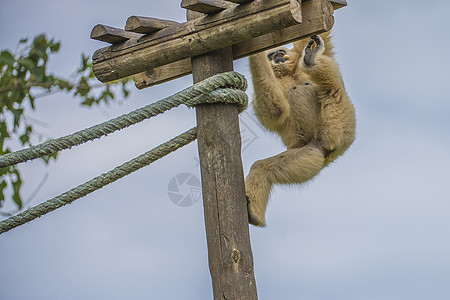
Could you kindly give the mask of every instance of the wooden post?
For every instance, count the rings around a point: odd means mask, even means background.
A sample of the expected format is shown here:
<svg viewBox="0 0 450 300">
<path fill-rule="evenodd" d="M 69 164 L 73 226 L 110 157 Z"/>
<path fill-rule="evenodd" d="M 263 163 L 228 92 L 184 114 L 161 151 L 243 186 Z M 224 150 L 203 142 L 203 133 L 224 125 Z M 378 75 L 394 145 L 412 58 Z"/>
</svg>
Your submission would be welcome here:
<svg viewBox="0 0 450 300">
<path fill-rule="evenodd" d="M 218 104 L 199 105 L 196 109 L 197 113 L 198 145 L 201 170 L 205 222 L 208 248 L 208 256 L 215 300 L 235 299 L 246 300 L 257 300 L 257 292 L 253 269 L 253 258 L 250 240 L 243 171 L 241 157 L 241 141 L 237 105 Z M 194 83 L 201 81 L 213 75 L 233 70 L 233 56 L 231 46 L 192 58 L 192 67 Z M 197 14 L 188 10 L 188 19 L 192 19 Z"/>
</svg>

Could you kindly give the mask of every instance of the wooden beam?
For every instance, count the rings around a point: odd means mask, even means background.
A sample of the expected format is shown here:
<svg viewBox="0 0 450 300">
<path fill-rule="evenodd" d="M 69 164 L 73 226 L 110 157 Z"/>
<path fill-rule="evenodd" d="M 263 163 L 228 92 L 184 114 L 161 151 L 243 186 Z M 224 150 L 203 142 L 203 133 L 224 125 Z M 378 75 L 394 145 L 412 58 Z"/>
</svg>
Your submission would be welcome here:
<svg viewBox="0 0 450 300">
<path fill-rule="evenodd" d="M 345 6 L 347 6 L 347 1 L 345 0 L 331 0 L 333 1 L 329 1 L 332 3 L 333 7 L 335 10 L 341 8 Z"/>
<path fill-rule="evenodd" d="M 325 0 L 310 0 L 309 2 L 302 4 L 303 13 L 307 22 L 289 27 L 281 30 L 269 33 L 235 45 L 233 47 L 233 52 L 235 59 L 241 58 L 263 51 L 286 44 L 317 34 L 331 30 L 334 24 L 333 9 L 329 1 Z"/>
<path fill-rule="evenodd" d="M 347 1 L 345 0 L 329 0 L 332 4 L 334 10 L 336 10 L 345 6 L 347 6 Z M 302 4 L 303 3 L 310 1 L 311 0 L 301 0 Z"/>
<path fill-rule="evenodd" d="M 166 28 L 179 24 L 178 22 L 167 20 L 163 20 L 150 17 L 132 16 L 127 19 L 126 23 L 125 30 L 143 34 L 147 34 L 155 32 L 160 30 Z"/>
<path fill-rule="evenodd" d="M 212 14 L 217 13 L 226 9 L 237 6 L 234 4 L 225 2 L 221 0 L 183 0 L 181 4 L 181 7 L 189 10 L 206 14 Z"/>
<path fill-rule="evenodd" d="M 134 75 L 135 84 L 138 89 L 142 89 L 151 86 L 159 84 L 179 78 L 187 75 L 192 74 L 191 62 L 190 58 L 172 63 L 159 67 Z"/>
<path fill-rule="evenodd" d="M 113 44 L 121 43 L 126 41 L 132 38 L 137 38 L 142 35 L 131 32 L 128 32 L 122 29 L 116 28 L 109 26 L 98 24 L 93 29 L 90 36 L 91 39 L 97 40 Z"/>
<path fill-rule="evenodd" d="M 252 0 L 226 0 L 224 1 L 232 2 L 238 4 L 244 4 L 254 1 Z"/>
<path fill-rule="evenodd" d="M 248 5 L 239 5 L 234 8 L 228 9 L 217 14 L 194 19 L 186 23 L 179 24 L 142 37 L 130 40 L 120 44 L 97 50 L 93 56 L 93 65 L 94 73 L 100 81 L 105 82 L 122 78 L 183 59 L 203 54 L 223 47 L 227 47 L 270 32 L 298 24 L 301 17 L 298 0 L 256 0 Z"/>
<path fill-rule="evenodd" d="M 330 3 L 326 0 L 311 0 L 301 5 L 304 17 L 308 21 L 303 24 L 296 25 L 283 29 L 233 45 L 233 59 L 238 59 L 275 47 L 287 44 L 306 37 L 328 31 L 332 28 L 334 19 Z M 155 68 L 146 74 L 145 72 L 135 76 L 135 81 L 136 87 L 140 89 L 155 85 L 190 74 L 191 72 L 189 59 L 177 61 L 168 65 Z"/>
<path fill-rule="evenodd" d="M 257 291 L 253 268 L 253 257 L 250 240 L 246 197 L 245 195 L 244 176 L 241 157 L 241 141 L 237 106 L 219 103 L 199 105 L 196 107 L 197 119 L 198 148 L 201 170 L 204 211 L 209 265 L 213 286 L 214 300 L 235 299 L 257 300 Z M 233 70 L 233 59 L 231 46 L 192 58 L 192 65 L 194 84 L 216 74 Z M 196 14 L 187 14 L 194 19 Z"/>
</svg>

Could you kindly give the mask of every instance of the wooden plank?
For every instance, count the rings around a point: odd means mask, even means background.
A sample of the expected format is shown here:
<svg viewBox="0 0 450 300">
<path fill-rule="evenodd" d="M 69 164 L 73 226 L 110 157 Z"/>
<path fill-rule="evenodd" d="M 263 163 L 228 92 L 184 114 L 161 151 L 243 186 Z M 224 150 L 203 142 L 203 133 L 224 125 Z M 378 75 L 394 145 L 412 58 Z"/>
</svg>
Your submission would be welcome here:
<svg viewBox="0 0 450 300">
<path fill-rule="evenodd" d="M 299 0 L 255 0 L 249 5 L 239 5 L 234 8 L 226 10 L 217 14 L 194 19 L 186 23 L 179 24 L 142 37 L 137 39 L 132 39 L 121 44 L 112 46 L 97 50 L 93 56 L 94 73 L 100 81 L 105 82 L 122 78 L 183 59 L 213 51 L 222 47 L 227 47 L 270 32 L 298 24 L 301 14 L 297 5 Z"/>
<path fill-rule="evenodd" d="M 190 58 L 172 63 L 159 67 L 134 75 L 135 84 L 138 89 L 142 89 L 151 86 L 162 83 L 191 74 L 192 73 L 191 62 Z"/>
<path fill-rule="evenodd" d="M 160 30 L 166 28 L 179 24 L 178 22 L 168 20 L 164 20 L 150 17 L 132 16 L 127 19 L 126 23 L 125 30 L 143 34 L 147 34 L 155 32 Z"/>
<path fill-rule="evenodd" d="M 341 8 L 345 6 L 347 6 L 347 1 L 345 0 L 331 0 L 333 1 L 329 1 L 332 3 L 333 7 L 335 10 Z"/>
<path fill-rule="evenodd" d="M 223 0 L 183 0 L 181 4 L 181 7 L 189 10 L 206 14 L 212 14 L 217 13 L 226 9 L 231 8 L 236 6 L 235 4 L 222 1 Z"/>
<path fill-rule="evenodd" d="M 301 5 L 305 19 L 309 21 L 283 29 L 233 45 L 233 59 L 237 59 L 275 47 L 287 44 L 306 37 L 328 31 L 332 28 L 334 19 L 330 4 L 325 0 L 311 0 Z M 151 76 L 141 74 L 135 77 L 135 84 L 140 89 L 165 82 L 187 75 L 191 73 L 189 60 L 181 60 L 166 66 L 162 66 L 154 69 Z"/>
<path fill-rule="evenodd" d="M 330 1 L 332 4 L 334 10 L 336 10 L 345 6 L 347 6 L 347 1 L 345 0 L 330 0 Z M 309 0 L 301 0 L 302 3 L 304 3 L 308 1 L 311 1 Z"/>
<path fill-rule="evenodd" d="M 122 29 L 116 28 L 109 26 L 98 24 L 93 29 L 90 36 L 91 39 L 97 40 L 113 44 L 121 43 L 126 41 L 132 38 L 140 37 L 142 35 L 136 33 L 128 32 Z"/>
<path fill-rule="evenodd" d="M 234 59 L 238 59 L 263 51 L 299 40 L 310 36 L 316 34 L 322 33 L 331 30 L 334 24 L 333 9 L 329 1 L 325 0 L 311 0 L 306 3 L 302 4 L 302 9 L 307 21 L 302 24 L 295 25 L 282 30 L 277 31 L 242 42 L 233 46 Z"/>
<path fill-rule="evenodd" d="M 257 293 L 253 267 L 253 257 L 250 240 L 241 152 L 241 141 L 237 106 L 219 103 L 196 106 L 197 120 L 198 147 L 201 170 L 204 212 L 208 251 L 209 266 L 213 285 L 214 300 L 235 299 L 257 300 Z M 231 46 L 192 58 L 192 66 L 194 83 L 201 81 L 215 74 L 233 70 L 233 59 Z"/>
<path fill-rule="evenodd" d="M 224 1 L 232 2 L 238 4 L 244 4 L 252 2 L 254 0 L 226 0 Z"/>
</svg>

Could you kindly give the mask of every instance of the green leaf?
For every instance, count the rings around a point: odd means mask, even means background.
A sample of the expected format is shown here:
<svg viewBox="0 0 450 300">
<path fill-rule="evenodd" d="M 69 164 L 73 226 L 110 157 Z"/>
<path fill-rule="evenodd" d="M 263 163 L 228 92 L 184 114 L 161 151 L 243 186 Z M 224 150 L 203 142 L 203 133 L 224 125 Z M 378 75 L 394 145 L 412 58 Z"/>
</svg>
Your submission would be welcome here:
<svg viewBox="0 0 450 300">
<path fill-rule="evenodd" d="M 26 68 L 25 72 L 29 70 L 35 66 L 35 62 L 30 58 L 22 58 L 18 60 L 18 61 L 20 65 Z"/>
<path fill-rule="evenodd" d="M 22 209 L 23 203 L 20 194 L 20 190 L 22 185 L 22 181 L 19 173 L 16 169 L 15 175 L 16 173 L 17 177 L 16 180 L 12 182 L 13 189 L 13 193 L 12 198 L 15 203 L 18 207 L 20 209 Z"/>
<path fill-rule="evenodd" d="M 20 140 L 22 144 L 23 145 L 24 145 L 29 142 L 30 138 L 31 137 L 27 134 L 24 134 L 20 136 Z"/>
<path fill-rule="evenodd" d="M 83 97 L 87 96 L 90 91 L 91 88 L 86 78 L 85 77 L 81 77 L 77 87 L 76 86 L 77 91 L 76 91 L 75 95 L 79 94 L 82 98 Z"/>
<path fill-rule="evenodd" d="M 6 167 L 4 168 L 0 168 L 0 176 L 6 175 L 6 174 L 10 173 L 10 167 Z"/>
<path fill-rule="evenodd" d="M 124 98 L 127 98 L 129 96 L 130 92 L 127 88 L 127 81 L 122 81 L 122 91 Z"/>
<path fill-rule="evenodd" d="M 36 81 L 41 82 L 45 82 L 45 66 L 39 66 L 33 65 L 30 69 L 31 74 L 35 77 Z"/>
<path fill-rule="evenodd" d="M 90 63 L 89 62 L 90 56 L 86 55 L 83 52 L 81 55 L 81 65 L 79 69 L 77 70 L 77 74 L 83 73 L 85 71 L 90 67 Z"/>
<path fill-rule="evenodd" d="M 52 53 L 55 53 L 59 51 L 60 49 L 61 43 L 59 42 L 53 43 L 53 39 L 50 45 L 50 49 Z"/>
<path fill-rule="evenodd" d="M 18 109 L 13 109 L 12 112 L 14 116 L 14 128 L 15 130 L 18 126 L 19 127 L 22 114 L 23 114 L 24 109 L 20 108 Z"/>
<path fill-rule="evenodd" d="M 2 205 L 5 199 L 4 192 L 4 190 L 7 186 L 7 184 L 5 180 L 2 180 L 0 183 L 0 207 L 2 207 Z"/>
<path fill-rule="evenodd" d="M 0 121 L 0 154 L 4 154 L 3 152 L 4 140 L 10 137 L 7 126 L 6 122 L 2 121 L 1 123 Z"/>
<path fill-rule="evenodd" d="M 3 50 L 0 54 L 0 67 L 7 65 L 11 66 L 15 63 L 15 59 L 13 55 L 8 51 L 7 50 Z"/>
<path fill-rule="evenodd" d="M 51 155 L 45 156 L 44 155 L 41 159 L 46 163 L 44 164 L 48 164 L 52 159 L 56 160 L 57 157 L 59 152 L 57 152 L 52 154 Z"/>
<path fill-rule="evenodd" d="M 93 97 L 92 97 L 88 96 L 90 97 L 85 97 L 85 100 L 81 103 L 83 106 L 87 106 L 90 107 L 95 103 L 97 103 L 96 99 Z"/>
</svg>

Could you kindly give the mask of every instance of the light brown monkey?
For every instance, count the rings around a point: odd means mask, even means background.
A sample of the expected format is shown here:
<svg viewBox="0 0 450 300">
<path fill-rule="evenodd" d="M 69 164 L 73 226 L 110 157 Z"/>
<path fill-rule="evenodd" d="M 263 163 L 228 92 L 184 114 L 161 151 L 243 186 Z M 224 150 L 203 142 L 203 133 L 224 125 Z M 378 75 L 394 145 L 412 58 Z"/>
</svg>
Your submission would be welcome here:
<svg viewBox="0 0 450 300">
<path fill-rule="evenodd" d="M 293 49 L 281 48 L 250 56 L 250 65 L 254 89 L 253 109 L 259 120 L 268 130 L 279 134 L 287 149 L 278 155 L 254 162 L 246 179 L 246 190 L 250 223 L 257 226 L 265 226 L 265 211 L 273 184 L 294 184 L 306 182 L 315 176 L 325 167 L 348 149 L 354 140 L 356 123 L 354 108 L 346 92 L 339 68 L 335 60 L 329 32 L 294 43 Z"/>
</svg>

